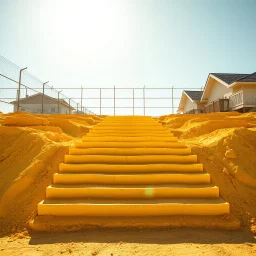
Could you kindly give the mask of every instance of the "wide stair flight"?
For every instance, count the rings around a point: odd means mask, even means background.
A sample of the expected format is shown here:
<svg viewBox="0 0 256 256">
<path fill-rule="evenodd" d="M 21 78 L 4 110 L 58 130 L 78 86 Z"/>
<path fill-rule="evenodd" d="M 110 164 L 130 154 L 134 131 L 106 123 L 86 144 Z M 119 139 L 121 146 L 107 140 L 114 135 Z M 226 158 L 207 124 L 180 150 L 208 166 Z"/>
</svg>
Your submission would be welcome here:
<svg viewBox="0 0 256 256">
<path fill-rule="evenodd" d="M 210 183 L 210 174 L 203 172 L 203 165 L 199 163 L 196 155 L 191 154 L 191 150 L 183 143 L 178 141 L 170 132 L 154 119 L 150 117 L 135 116 L 121 117 L 108 116 L 96 126 L 92 128 L 88 134 L 82 138 L 82 142 L 76 142 L 74 147 L 70 148 L 69 154 L 65 156 L 65 162 L 59 165 L 59 173 L 54 174 L 53 184 L 46 189 L 46 199 L 38 204 L 38 218 L 50 215 L 63 220 L 64 225 L 66 218 L 73 220 L 73 224 L 77 220 L 84 225 L 106 226 L 110 227 L 121 226 L 127 227 L 142 226 L 150 227 L 163 226 L 175 226 L 175 218 L 187 216 L 197 218 L 194 224 L 188 221 L 192 226 L 197 226 L 199 217 L 213 218 L 215 222 L 221 215 L 230 214 L 230 205 L 219 197 L 219 188 Z M 36 219 L 32 224 L 32 228 L 37 229 Z"/>
</svg>

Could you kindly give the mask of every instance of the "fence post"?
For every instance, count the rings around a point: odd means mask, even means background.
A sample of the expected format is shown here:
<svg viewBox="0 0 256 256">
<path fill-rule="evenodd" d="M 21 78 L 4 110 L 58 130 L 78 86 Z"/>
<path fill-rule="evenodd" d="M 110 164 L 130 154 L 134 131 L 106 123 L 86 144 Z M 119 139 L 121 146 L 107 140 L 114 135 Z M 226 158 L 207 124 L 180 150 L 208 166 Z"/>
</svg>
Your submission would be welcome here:
<svg viewBox="0 0 256 256">
<path fill-rule="evenodd" d="M 71 114 L 70 111 L 71 113 L 71 109 L 70 102 L 72 98 L 69 98 L 69 114 Z"/>
<path fill-rule="evenodd" d="M 114 87 L 114 117 L 115 115 L 115 85 Z"/>
<path fill-rule="evenodd" d="M 79 103 L 77 103 L 77 115 L 78 113 L 78 107 Z"/>
<path fill-rule="evenodd" d="M 132 89 L 133 91 L 133 117 L 134 115 L 134 88 Z"/>
<path fill-rule="evenodd" d="M 100 87 L 100 116 L 101 114 L 101 103 L 102 105 L 101 99 L 102 101 L 101 95 L 101 91 L 102 89 Z"/>
<path fill-rule="evenodd" d="M 18 95 L 17 110 L 18 112 L 19 110 L 20 105 L 19 107 L 20 104 L 20 94 L 21 80 L 22 70 L 23 72 L 26 68 L 27 69 L 27 67 L 22 69 L 20 69 L 19 80 Z"/>
<path fill-rule="evenodd" d="M 81 86 L 81 112 L 83 112 L 83 111 L 82 108 L 83 109 L 82 105 L 83 93 L 83 87 Z"/>
<path fill-rule="evenodd" d="M 144 112 L 144 117 L 145 115 L 145 85 L 143 88 L 143 98 Z"/>
<path fill-rule="evenodd" d="M 174 114 L 174 86 L 172 86 L 172 114 Z"/>
<path fill-rule="evenodd" d="M 60 91 L 58 91 L 58 115 L 59 113 L 59 96 L 60 92 L 62 92 L 62 90 Z"/>
<path fill-rule="evenodd" d="M 45 84 L 49 83 L 49 81 L 48 81 L 44 83 L 43 84 L 42 98 L 42 109 L 41 113 L 43 114 L 44 112 L 43 108 L 44 104 L 44 96 Z"/>
</svg>

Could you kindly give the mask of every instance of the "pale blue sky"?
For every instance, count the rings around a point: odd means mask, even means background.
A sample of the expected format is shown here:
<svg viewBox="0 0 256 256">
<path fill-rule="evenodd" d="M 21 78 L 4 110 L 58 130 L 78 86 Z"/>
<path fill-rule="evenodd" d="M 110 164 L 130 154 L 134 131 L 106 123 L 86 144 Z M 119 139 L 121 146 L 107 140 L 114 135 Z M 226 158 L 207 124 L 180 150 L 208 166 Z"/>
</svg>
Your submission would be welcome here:
<svg viewBox="0 0 256 256">
<path fill-rule="evenodd" d="M 190 0 L 116 0 L 94 1 L 34 0 L 0 0 L 0 54 L 21 67 L 28 66 L 29 72 L 44 81 L 50 80 L 55 87 L 111 87 L 115 85 L 119 87 L 141 87 L 145 85 L 149 87 L 182 87 L 201 88 L 205 83 L 209 72 L 251 73 L 256 71 L 256 0 Z"/>
</svg>

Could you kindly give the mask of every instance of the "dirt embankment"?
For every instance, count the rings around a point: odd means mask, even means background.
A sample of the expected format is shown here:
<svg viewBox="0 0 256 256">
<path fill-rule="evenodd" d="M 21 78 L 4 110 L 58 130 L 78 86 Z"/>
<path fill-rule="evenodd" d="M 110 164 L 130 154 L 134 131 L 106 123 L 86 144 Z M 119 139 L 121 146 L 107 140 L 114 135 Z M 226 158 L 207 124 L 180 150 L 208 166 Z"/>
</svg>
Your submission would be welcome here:
<svg viewBox="0 0 256 256">
<path fill-rule="evenodd" d="M 220 196 L 230 203 L 231 207 L 231 213 L 239 219 L 244 227 L 249 227 L 254 234 L 256 234 L 256 141 L 256 113 L 241 114 L 234 112 L 232 113 L 219 113 L 207 114 L 185 115 L 171 115 L 159 117 L 159 121 L 179 138 L 179 140 L 185 142 L 188 146 L 192 148 L 192 153 L 197 154 L 200 162 L 204 164 L 204 170 L 211 174 L 211 181 L 220 188 Z"/>
<path fill-rule="evenodd" d="M 69 146 L 73 146 L 75 140 L 81 140 L 81 136 L 86 134 L 92 126 L 98 123 L 102 119 L 96 116 L 82 115 L 34 115 L 20 112 L 11 114 L 0 114 L 0 229 L 5 233 L 20 231 L 25 227 L 26 223 L 36 215 L 37 204 L 45 197 L 45 188 L 52 183 L 53 174 L 58 171 L 58 164 L 64 161 L 64 156 L 68 151 Z"/>
</svg>

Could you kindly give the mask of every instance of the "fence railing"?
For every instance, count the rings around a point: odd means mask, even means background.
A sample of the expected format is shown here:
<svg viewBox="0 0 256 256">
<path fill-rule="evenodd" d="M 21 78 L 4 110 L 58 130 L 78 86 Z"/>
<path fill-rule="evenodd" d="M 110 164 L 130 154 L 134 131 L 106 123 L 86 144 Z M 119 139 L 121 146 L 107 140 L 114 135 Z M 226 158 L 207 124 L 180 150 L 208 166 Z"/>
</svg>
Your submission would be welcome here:
<svg viewBox="0 0 256 256">
<path fill-rule="evenodd" d="M 204 107 L 204 113 L 221 112 L 225 112 L 229 110 L 229 99 L 219 99 L 217 100 L 216 100 L 212 102 Z"/>
<path fill-rule="evenodd" d="M 232 109 L 238 106 L 243 104 L 243 92 L 241 91 L 238 92 L 233 94 L 229 97 L 229 105 L 230 109 Z"/>
<path fill-rule="evenodd" d="M 116 86 L 103 88 L 71 87 L 54 88 L 49 82 L 43 82 L 29 73 L 26 69 L 22 69 L 4 58 L 0 56 L 0 111 L 4 112 L 23 111 L 46 114 L 53 113 L 62 113 L 69 114 L 76 113 L 83 114 L 116 115 L 144 115 L 157 116 L 169 114 L 175 114 L 178 108 L 182 93 L 184 89 L 193 90 L 201 90 L 198 88 L 190 88 L 164 87 L 129 87 L 125 88 Z"/>
</svg>

